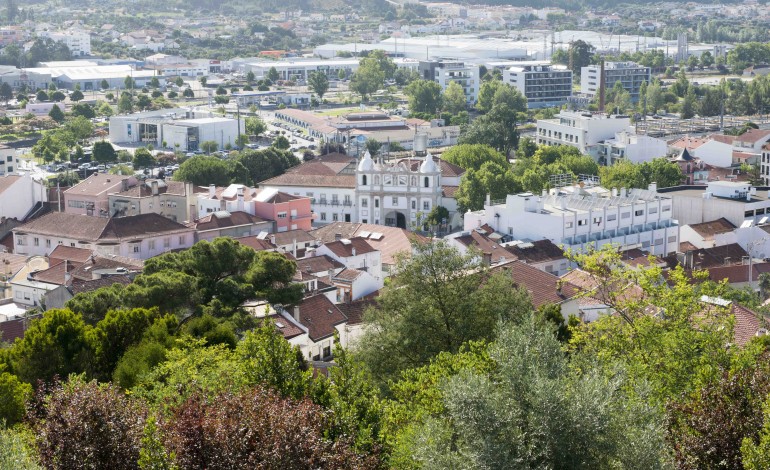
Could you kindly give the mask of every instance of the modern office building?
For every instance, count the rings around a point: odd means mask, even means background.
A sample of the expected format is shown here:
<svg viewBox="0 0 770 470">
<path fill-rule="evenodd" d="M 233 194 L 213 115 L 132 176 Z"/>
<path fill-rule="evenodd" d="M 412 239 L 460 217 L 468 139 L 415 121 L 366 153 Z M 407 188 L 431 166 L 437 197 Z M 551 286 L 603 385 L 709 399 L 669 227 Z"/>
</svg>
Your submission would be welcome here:
<svg viewBox="0 0 770 470">
<path fill-rule="evenodd" d="M 503 71 L 503 81 L 518 89 L 527 99 L 528 108 L 532 109 L 564 105 L 572 94 L 572 83 L 573 73 L 566 66 L 552 65 L 546 62 L 534 62 L 514 65 Z"/>
<path fill-rule="evenodd" d="M 426 80 L 432 80 L 436 82 L 441 86 L 442 90 L 446 90 L 447 86 L 452 82 L 458 83 L 463 89 L 466 98 L 467 106 L 473 106 L 477 102 L 480 85 L 480 70 L 479 66 L 456 61 L 420 61 L 418 71 L 421 77 Z"/>
<path fill-rule="evenodd" d="M 625 90 L 629 92 L 632 101 L 637 102 L 639 98 L 639 91 L 643 82 L 649 83 L 651 79 L 651 68 L 639 65 L 633 62 L 606 62 L 604 65 L 604 73 L 605 89 L 609 90 L 613 88 L 616 82 L 620 82 Z M 581 93 L 591 97 L 595 96 L 599 91 L 601 83 L 600 77 L 601 65 L 591 65 L 581 68 Z"/>
</svg>

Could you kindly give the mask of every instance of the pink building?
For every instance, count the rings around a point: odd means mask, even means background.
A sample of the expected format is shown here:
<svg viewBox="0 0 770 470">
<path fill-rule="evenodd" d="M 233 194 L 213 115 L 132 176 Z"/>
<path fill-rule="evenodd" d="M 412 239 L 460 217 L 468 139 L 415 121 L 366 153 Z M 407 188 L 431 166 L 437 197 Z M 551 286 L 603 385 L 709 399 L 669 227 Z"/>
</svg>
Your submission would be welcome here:
<svg viewBox="0 0 770 470">
<path fill-rule="evenodd" d="M 272 189 L 258 189 L 236 184 L 225 187 L 215 187 L 211 185 L 206 193 L 197 193 L 198 217 L 201 218 L 218 211 L 236 212 L 241 211 L 257 216 L 263 219 L 275 221 L 275 232 L 281 232 L 295 230 L 311 231 L 313 216 L 310 197 L 289 194 Z"/>
<path fill-rule="evenodd" d="M 133 176 L 96 173 L 63 192 L 64 213 L 109 217 L 109 207 L 108 194 L 125 191 L 137 184 L 137 179 Z"/>
</svg>

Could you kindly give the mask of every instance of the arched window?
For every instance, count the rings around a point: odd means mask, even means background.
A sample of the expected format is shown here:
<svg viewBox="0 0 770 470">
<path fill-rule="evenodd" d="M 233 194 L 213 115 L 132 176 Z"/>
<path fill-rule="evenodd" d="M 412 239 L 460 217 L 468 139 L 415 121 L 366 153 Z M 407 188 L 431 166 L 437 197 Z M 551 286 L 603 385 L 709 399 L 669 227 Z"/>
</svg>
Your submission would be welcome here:
<svg viewBox="0 0 770 470">
<path fill-rule="evenodd" d="M 429 186 L 430 188 L 430 179 L 429 177 L 425 177 L 424 180 L 424 187 L 428 188 Z"/>
<path fill-rule="evenodd" d="M 411 179 L 411 184 L 412 186 L 416 186 L 417 184 L 417 178 L 414 176 L 412 176 Z"/>
<path fill-rule="evenodd" d="M 362 185 L 367 185 L 367 177 L 366 175 L 362 175 Z"/>
</svg>

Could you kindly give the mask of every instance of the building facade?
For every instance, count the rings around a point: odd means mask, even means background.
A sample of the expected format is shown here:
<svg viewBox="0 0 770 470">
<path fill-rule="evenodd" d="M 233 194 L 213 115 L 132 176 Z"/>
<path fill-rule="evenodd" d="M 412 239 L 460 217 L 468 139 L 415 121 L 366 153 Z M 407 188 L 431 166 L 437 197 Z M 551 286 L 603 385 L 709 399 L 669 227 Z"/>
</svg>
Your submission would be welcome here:
<svg viewBox="0 0 770 470">
<path fill-rule="evenodd" d="M 606 62 L 604 65 L 604 77 L 605 89 L 609 90 L 613 88 L 616 82 L 620 82 L 625 90 L 629 92 L 632 101 L 636 103 L 639 99 L 639 93 L 642 83 L 650 83 L 651 77 L 651 68 L 639 65 L 633 62 Z M 581 68 L 581 93 L 593 98 L 599 91 L 601 84 L 600 74 L 601 72 L 601 65 L 591 65 Z"/>
<path fill-rule="evenodd" d="M 464 230 L 473 230 L 486 224 L 497 232 L 517 240 L 529 239 L 534 240 L 549 239 L 554 243 L 576 252 L 580 252 L 610 244 L 618 246 L 621 250 L 638 248 L 656 255 L 666 255 L 677 251 L 679 243 L 679 224 L 672 215 L 673 202 L 671 197 L 664 194 L 658 194 L 654 185 L 647 190 L 622 188 L 609 190 L 596 186 L 592 187 L 568 186 L 538 196 L 530 193 L 508 195 L 505 201 L 495 203 L 488 201 L 480 211 L 466 213 L 464 217 Z"/>
<path fill-rule="evenodd" d="M 572 95 L 572 88 L 573 72 L 564 66 L 554 65 L 542 62 L 527 64 L 515 65 L 503 71 L 503 81 L 518 89 L 527 99 L 528 108 L 533 109 L 547 107 L 560 106 L 566 103 L 568 98 Z"/>
<path fill-rule="evenodd" d="M 596 151 L 596 146 L 602 141 L 614 138 L 616 133 L 626 130 L 630 125 L 630 118 L 626 116 L 609 116 L 602 114 L 593 114 L 584 112 L 562 111 L 553 119 L 542 119 L 537 121 L 536 138 L 536 143 L 543 145 L 566 145 L 575 147 L 585 154 Z"/>
<path fill-rule="evenodd" d="M 420 61 L 418 71 L 420 75 L 423 79 L 435 81 L 441 86 L 442 90 L 446 90 L 447 86 L 452 82 L 458 83 L 463 89 L 468 106 L 474 106 L 478 99 L 478 94 L 480 87 L 480 70 L 478 65 L 467 64 L 463 62 L 449 61 Z"/>
</svg>

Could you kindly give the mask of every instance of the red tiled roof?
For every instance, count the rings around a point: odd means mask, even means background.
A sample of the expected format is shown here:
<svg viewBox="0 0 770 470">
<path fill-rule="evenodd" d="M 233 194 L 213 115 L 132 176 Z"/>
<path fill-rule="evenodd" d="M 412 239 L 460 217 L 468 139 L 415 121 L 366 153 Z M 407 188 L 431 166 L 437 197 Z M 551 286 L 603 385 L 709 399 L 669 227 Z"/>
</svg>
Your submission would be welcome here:
<svg viewBox="0 0 770 470">
<path fill-rule="evenodd" d="M 334 222 L 309 232 L 316 240 L 326 243 L 335 241 L 337 234 L 342 238 L 352 238 L 356 236 L 362 236 L 367 233 L 366 242 L 380 252 L 383 264 L 392 265 L 396 264 L 396 255 L 403 253 L 410 254 L 412 249 L 411 245 L 412 241 L 424 242 L 428 240 L 426 237 L 400 228 L 371 224 L 364 224 L 344 222 Z M 374 239 L 369 234 L 377 233 L 383 235 L 378 239 Z"/>
<path fill-rule="evenodd" d="M 761 329 L 768 327 L 768 318 L 741 305 L 733 303 L 731 307 L 731 313 L 735 316 L 734 333 L 734 341 L 738 346 L 743 346 L 756 336 Z"/>
<path fill-rule="evenodd" d="M 260 239 L 255 236 L 248 236 L 244 237 L 235 238 L 234 240 L 257 251 L 275 250 L 276 246 L 272 244 L 269 240 L 264 239 Z"/>
<path fill-rule="evenodd" d="M 363 315 L 368 308 L 376 306 L 376 296 L 377 295 L 358 300 L 337 305 L 340 310 L 347 316 L 349 325 L 355 325 L 363 323 Z"/>
<path fill-rule="evenodd" d="M 459 188 L 459 186 L 453 186 L 443 185 L 441 186 L 442 190 L 442 195 L 443 197 L 454 198 L 456 193 Z"/>
<path fill-rule="evenodd" d="M 727 144 L 732 145 L 734 141 L 736 138 L 733 136 L 726 135 L 720 134 L 714 134 L 710 136 L 710 139 L 719 142 Z"/>
<path fill-rule="evenodd" d="M 32 320 L 40 318 L 41 314 L 33 315 L 27 318 L 18 318 L 5 321 L 0 321 L 0 342 L 12 343 L 17 339 L 23 337 L 25 332 Z"/>
<path fill-rule="evenodd" d="M 367 240 L 361 237 L 354 237 L 350 239 L 345 239 L 347 243 L 341 240 L 328 243 L 324 245 L 335 254 L 340 257 L 347 257 L 356 256 L 377 251 L 377 250 L 370 245 Z"/>
<path fill-rule="evenodd" d="M 6 175 L 0 178 L 0 194 L 1 194 L 22 178 L 21 176 L 13 175 Z"/>
<path fill-rule="evenodd" d="M 57 245 L 49 255 L 49 259 L 53 263 L 55 259 L 61 261 L 66 260 L 78 264 L 82 264 L 90 260 L 90 259 L 93 254 L 92 250 L 68 246 L 61 244 L 63 245 Z"/>
<path fill-rule="evenodd" d="M 750 129 L 739 136 L 734 139 L 742 142 L 748 142 L 755 143 L 761 141 L 767 141 L 770 137 L 770 130 L 766 129 Z"/>
<path fill-rule="evenodd" d="M 748 253 L 737 243 L 717 247 L 693 250 L 693 263 L 696 268 L 705 269 L 724 266 L 726 262 L 731 264 L 740 263 L 744 257 L 748 257 Z"/>
<path fill-rule="evenodd" d="M 708 141 L 708 139 L 702 138 L 698 138 L 686 136 L 668 143 L 672 147 L 691 150 L 696 148 L 702 145 Z"/>
<path fill-rule="evenodd" d="M 512 261 L 518 259 L 516 255 L 504 247 L 500 246 L 498 242 L 491 239 L 476 230 L 471 230 L 469 234 L 455 238 L 456 241 L 467 247 L 473 247 L 477 248 L 484 254 L 491 255 L 491 263 L 496 264 L 507 261 Z"/>
<path fill-rule="evenodd" d="M 333 276 L 333 280 L 340 280 L 346 282 L 351 282 L 361 276 L 363 272 L 359 270 L 351 268 L 346 268 L 341 271 Z"/>
<path fill-rule="evenodd" d="M 308 334 L 311 340 L 317 342 L 333 335 L 335 331 L 335 326 L 346 322 L 347 318 L 324 294 L 318 294 L 304 299 L 299 306 L 299 322 L 308 329 Z M 289 310 L 288 313 L 293 315 L 293 310 Z"/>
<path fill-rule="evenodd" d="M 492 268 L 493 271 L 504 270 L 510 275 L 514 285 L 526 289 L 530 294 L 532 298 L 533 306 L 537 308 L 543 305 L 551 303 L 559 303 L 574 295 L 578 289 L 569 282 L 561 282 L 557 276 L 543 271 L 520 261 L 515 261 L 496 267 Z M 561 284 L 561 290 L 558 288 Z"/>
<path fill-rule="evenodd" d="M 189 225 L 200 231 L 211 230 L 238 226 L 259 224 L 267 221 L 257 216 L 241 211 L 230 212 L 223 211 L 212 213 L 190 224 Z"/>
<path fill-rule="evenodd" d="M 305 333 L 301 328 L 300 328 L 292 321 L 288 320 L 281 315 L 277 314 L 272 314 L 266 317 L 270 319 L 274 322 L 277 329 L 283 336 L 286 340 L 290 339 Z"/>
<path fill-rule="evenodd" d="M 538 263 L 565 259 L 564 251 L 548 239 L 530 242 L 529 244 L 509 246 L 505 248 L 519 259 L 531 263 Z"/>
<path fill-rule="evenodd" d="M 326 255 L 322 255 L 320 256 L 315 256 L 301 259 L 296 261 L 297 269 L 304 272 L 317 273 L 325 273 L 331 269 L 336 270 L 346 268 L 343 264 Z"/>
<path fill-rule="evenodd" d="M 270 236 L 276 246 L 280 246 L 292 244 L 296 241 L 298 243 L 314 242 L 315 240 L 313 236 L 304 230 L 298 229 L 283 232 L 273 233 Z"/>
<path fill-rule="evenodd" d="M 701 236 L 706 240 L 713 240 L 715 235 L 728 232 L 735 230 L 736 226 L 723 217 L 716 220 L 707 222 L 689 225 L 689 227 Z"/>
</svg>

